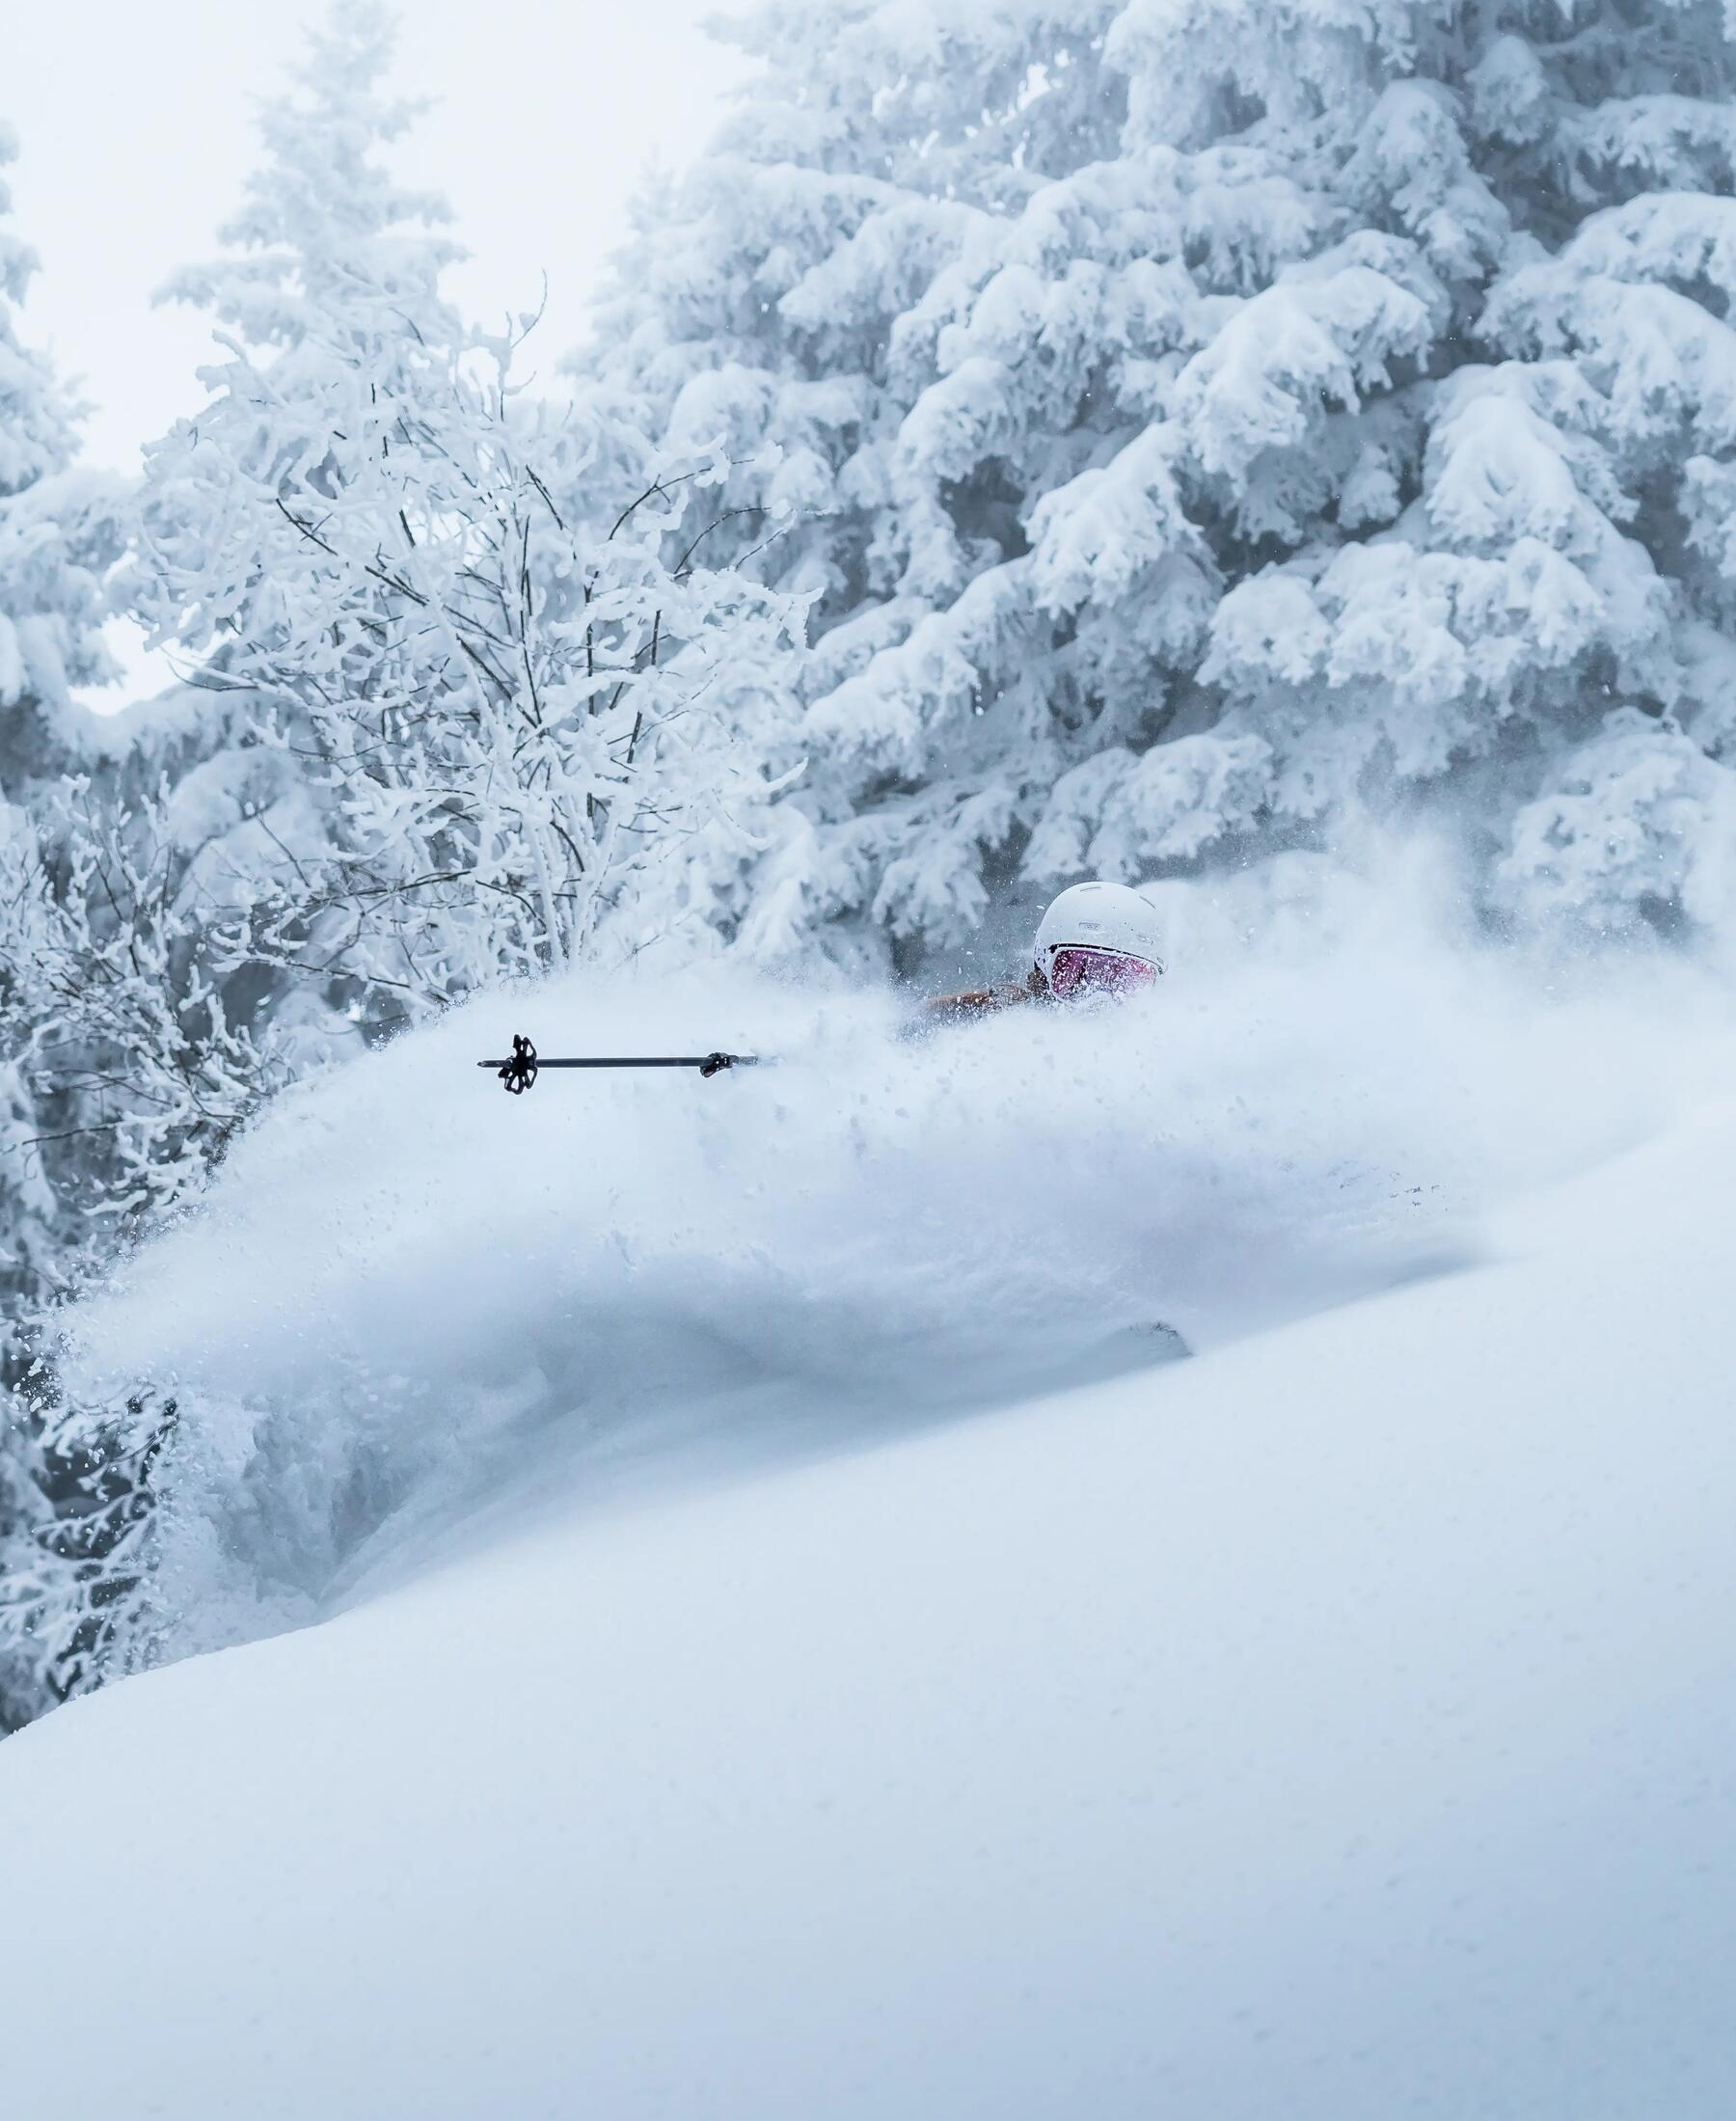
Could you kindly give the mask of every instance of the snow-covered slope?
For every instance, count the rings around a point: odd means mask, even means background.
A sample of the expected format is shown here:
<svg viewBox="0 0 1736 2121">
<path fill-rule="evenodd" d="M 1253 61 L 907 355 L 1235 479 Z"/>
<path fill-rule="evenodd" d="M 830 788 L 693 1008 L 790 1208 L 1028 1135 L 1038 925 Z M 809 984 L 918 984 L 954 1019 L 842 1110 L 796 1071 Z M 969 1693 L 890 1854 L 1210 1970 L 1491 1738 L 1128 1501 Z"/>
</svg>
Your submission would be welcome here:
<svg viewBox="0 0 1736 2121">
<path fill-rule="evenodd" d="M 1643 1008 L 1585 994 L 1549 1012 L 1499 966 L 1387 944 L 1353 952 L 1202 962 L 1150 1005 L 1004 1020 L 922 1044 L 888 1038 L 885 1004 L 703 979 L 577 982 L 475 1007 L 281 1101 L 231 1156 L 207 1206 L 77 1313 L 73 1387 L 88 1404 L 117 1404 L 148 1383 L 181 1409 L 156 1518 L 154 1584 L 175 1650 L 206 1648 L 316 1617 L 338 1584 L 360 1586 L 447 1549 L 454 1522 L 564 1483 L 594 1509 L 605 1486 L 835 1448 L 851 1431 L 879 1436 L 1101 1370 L 1113 1336 L 1167 1320 L 1201 1349 L 1466 1257 L 1487 1200 L 1650 1127 L 1679 1097 L 1669 1021 L 1690 998 L 1648 977 Z M 529 1021 L 546 1050 L 771 1049 L 788 1064 L 704 1082 L 670 1074 L 549 1077 L 529 1100 L 505 1099 L 474 1063 L 503 1047 L 516 1019 Z"/>
<path fill-rule="evenodd" d="M 1319 2117 L 1706 2117 L 1736 2111 L 1736 1111 L 1716 1108 L 1499 1214 L 1480 1263 L 1216 1346 L 1200 1358 L 706 1481 L 500 1512 L 447 1561 L 311 1628 L 179 1665 L 63 1710 L 0 1749 L 0 1984 L 7 2110 L 28 2116 L 732 2116 Z"/>
</svg>

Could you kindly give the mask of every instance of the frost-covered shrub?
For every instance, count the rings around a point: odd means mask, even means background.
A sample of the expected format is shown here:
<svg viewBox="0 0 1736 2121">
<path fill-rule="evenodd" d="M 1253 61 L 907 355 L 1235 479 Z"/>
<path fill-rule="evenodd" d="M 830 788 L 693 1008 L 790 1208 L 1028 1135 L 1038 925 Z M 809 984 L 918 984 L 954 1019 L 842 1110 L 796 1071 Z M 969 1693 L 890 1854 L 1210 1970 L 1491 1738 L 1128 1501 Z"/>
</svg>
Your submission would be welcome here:
<svg viewBox="0 0 1736 2121">
<path fill-rule="evenodd" d="M 673 194 L 652 201 L 578 372 L 610 394 L 633 393 L 671 447 L 719 442 L 729 468 L 688 505 L 695 523 L 731 507 L 791 526 L 758 562 L 773 583 L 819 598 L 806 695 L 815 771 L 784 828 L 774 921 L 787 946 L 857 924 L 920 941 L 957 938 L 1010 880 L 1157 876 L 1257 842 L 1328 844 L 1345 812 L 1463 792 L 1490 906 L 1605 918 L 1613 903 L 1703 921 L 1725 903 L 1707 878 L 1727 818 L 1736 490 L 1732 44 L 1716 0 L 1580 13 L 1548 0 L 1321 8 L 1289 0 L 1031 0 L 992 8 L 968 0 L 770 0 L 727 34 L 761 62 L 737 116 Z M 1678 780 L 1694 797 L 1661 804 L 1641 791 Z M 1571 859 L 1538 852 L 1568 830 Z"/>
<path fill-rule="evenodd" d="M 682 927 L 733 931 L 741 875 L 752 866 L 780 779 L 796 606 L 699 555 L 665 566 L 662 537 L 687 467 L 658 457 L 621 418 L 579 420 L 523 398 L 512 369 L 520 331 L 491 339 L 467 327 L 441 294 L 443 205 L 393 184 L 379 154 L 411 115 L 382 92 L 392 24 L 379 9 L 360 9 L 316 38 L 294 89 L 265 113 L 266 162 L 228 231 L 232 256 L 179 277 L 171 291 L 213 311 L 227 359 L 204 374 L 208 402 L 149 452 L 133 605 L 157 633 L 204 658 L 204 682 L 244 687 L 267 708 L 258 739 L 294 763 L 306 829 L 245 865 L 273 900 L 269 957 L 303 972 L 329 966 L 354 1002 L 412 1016 L 486 982 L 562 967 L 612 927 L 622 950 Z M 274 761 L 254 755 L 243 770 L 269 780 Z"/>
<path fill-rule="evenodd" d="M 1576 918 L 1618 932 L 1658 909 L 1675 909 L 1688 919 L 1722 933 L 1736 933 L 1736 776 L 1714 763 L 1695 741 L 1677 731 L 1660 729 L 1631 707 L 1611 713 L 1602 731 L 1567 755 L 1540 796 L 1519 811 L 1511 851 L 1501 865 L 1501 881 L 1523 908 L 1567 911 Z"/>
</svg>

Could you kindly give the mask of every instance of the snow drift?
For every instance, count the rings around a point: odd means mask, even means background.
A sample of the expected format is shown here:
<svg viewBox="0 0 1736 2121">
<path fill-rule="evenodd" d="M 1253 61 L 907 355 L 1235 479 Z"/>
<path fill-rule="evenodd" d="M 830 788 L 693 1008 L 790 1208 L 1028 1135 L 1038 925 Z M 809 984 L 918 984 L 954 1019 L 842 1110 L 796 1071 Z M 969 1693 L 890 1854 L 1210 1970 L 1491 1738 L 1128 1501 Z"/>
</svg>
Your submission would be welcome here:
<svg viewBox="0 0 1736 2121">
<path fill-rule="evenodd" d="M 1140 1327 L 1169 1323 L 1196 1349 L 1477 1257 L 1488 1205 L 1647 1131 L 1684 1092 L 1691 1061 L 1677 1027 L 1716 1012 L 1686 972 L 1653 960 L 1575 979 L 1445 944 L 1410 915 L 1313 877 L 1293 924 L 1268 923 L 1261 950 L 1236 943 L 1234 903 L 1180 895 L 1181 965 L 1155 996 L 1100 1011 L 1032 1012 L 911 1041 L 892 1001 L 814 994 L 710 976 L 555 986 L 482 1002 L 282 1101 L 234 1154 L 203 1210 L 144 1252 L 77 1322 L 74 1383 L 97 1391 L 150 1382 L 181 1403 L 158 1544 L 172 1649 L 206 1645 L 294 1620 L 480 1509 L 522 1509 L 555 1490 L 599 1499 L 625 1481 L 700 1478 L 725 1465 L 823 1452 L 1154 1355 Z M 528 1027 L 544 1050 L 768 1049 L 779 1066 L 722 1077 L 547 1075 L 528 1100 L 507 1100 L 475 1063 Z"/>
</svg>

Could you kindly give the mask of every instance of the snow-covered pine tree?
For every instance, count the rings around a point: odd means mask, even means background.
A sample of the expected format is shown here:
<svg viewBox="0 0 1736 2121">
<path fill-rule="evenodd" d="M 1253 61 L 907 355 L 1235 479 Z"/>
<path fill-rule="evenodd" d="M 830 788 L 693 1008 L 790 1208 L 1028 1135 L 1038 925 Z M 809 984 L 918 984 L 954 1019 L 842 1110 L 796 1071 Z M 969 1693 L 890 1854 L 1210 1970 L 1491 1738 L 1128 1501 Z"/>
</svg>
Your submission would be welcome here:
<svg viewBox="0 0 1736 2121">
<path fill-rule="evenodd" d="M 1736 461 L 1732 27 L 1718 0 L 1383 0 L 1350 11 L 1315 0 L 766 1 L 726 33 L 761 63 L 737 115 L 687 180 L 647 209 L 579 373 L 638 401 L 671 449 L 720 441 L 728 477 L 689 512 L 789 510 L 796 526 L 759 563 L 779 586 L 819 595 L 806 726 L 817 768 L 784 825 L 779 882 L 760 902 L 767 945 L 859 928 L 916 945 L 959 938 L 1009 880 L 1156 876 L 1261 843 L 1329 840 L 1347 810 L 1454 797 L 1491 911 L 1567 909 L 1596 925 L 1731 919 Z"/>
<path fill-rule="evenodd" d="M 414 115 L 384 89 L 394 25 L 385 9 L 339 9 L 263 123 L 267 157 L 227 236 L 232 256 L 178 278 L 171 291 L 212 310 L 228 359 L 205 373 L 209 401 L 149 454 L 137 611 L 157 633 L 206 658 L 206 682 L 242 686 L 270 708 L 257 744 L 228 763 L 253 782 L 256 815 L 295 794 L 306 831 L 264 865 L 253 919 L 255 954 L 389 1018 L 438 1005 L 487 981 L 565 965 L 612 925 L 627 947 L 672 927 L 734 917 L 717 888 L 755 849 L 754 816 L 776 793 L 771 764 L 790 699 L 791 607 L 749 578 L 661 558 L 671 468 L 616 421 L 572 418 L 521 397 L 511 367 L 527 319 L 494 338 L 468 329 L 442 294 L 445 207 L 392 181 L 381 153 Z"/>
</svg>

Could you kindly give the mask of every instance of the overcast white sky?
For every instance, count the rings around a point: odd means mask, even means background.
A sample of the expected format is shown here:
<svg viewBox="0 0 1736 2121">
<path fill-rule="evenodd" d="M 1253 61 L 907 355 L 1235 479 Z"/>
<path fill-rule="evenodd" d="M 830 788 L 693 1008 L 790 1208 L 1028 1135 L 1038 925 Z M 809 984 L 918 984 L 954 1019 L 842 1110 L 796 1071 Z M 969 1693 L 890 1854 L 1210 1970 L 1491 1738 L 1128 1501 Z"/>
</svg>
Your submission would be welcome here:
<svg viewBox="0 0 1736 2121">
<path fill-rule="evenodd" d="M 14 226 L 43 258 L 21 321 L 32 342 L 49 341 L 95 405 L 86 446 L 94 460 L 131 469 L 139 447 L 199 402 L 192 369 L 208 355 L 208 331 L 198 315 L 149 306 L 151 290 L 178 264 L 207 255 L 254 157 L 253 100 L 275 88 L 305 26 L 326 13 L 325 0 L 65 0 L 53 7 L 9 2 L 0 45 L 0 112 L 20 133 Z M 580 333 L 587 287 L 624 231 L 624 202 L 648 156 L 677 163 L 704 140 L 737 66 L 698 29 L 716 0 L 410 0 L 399 45 L 403 87 L 439 99 L 398 160 L 405 174 L 447 190 L 474 259 L 451 284 L 468 308 L 534 307 L 546 268 L 552 293 L 535 358 L 550 367 Z"/>
</svg>

